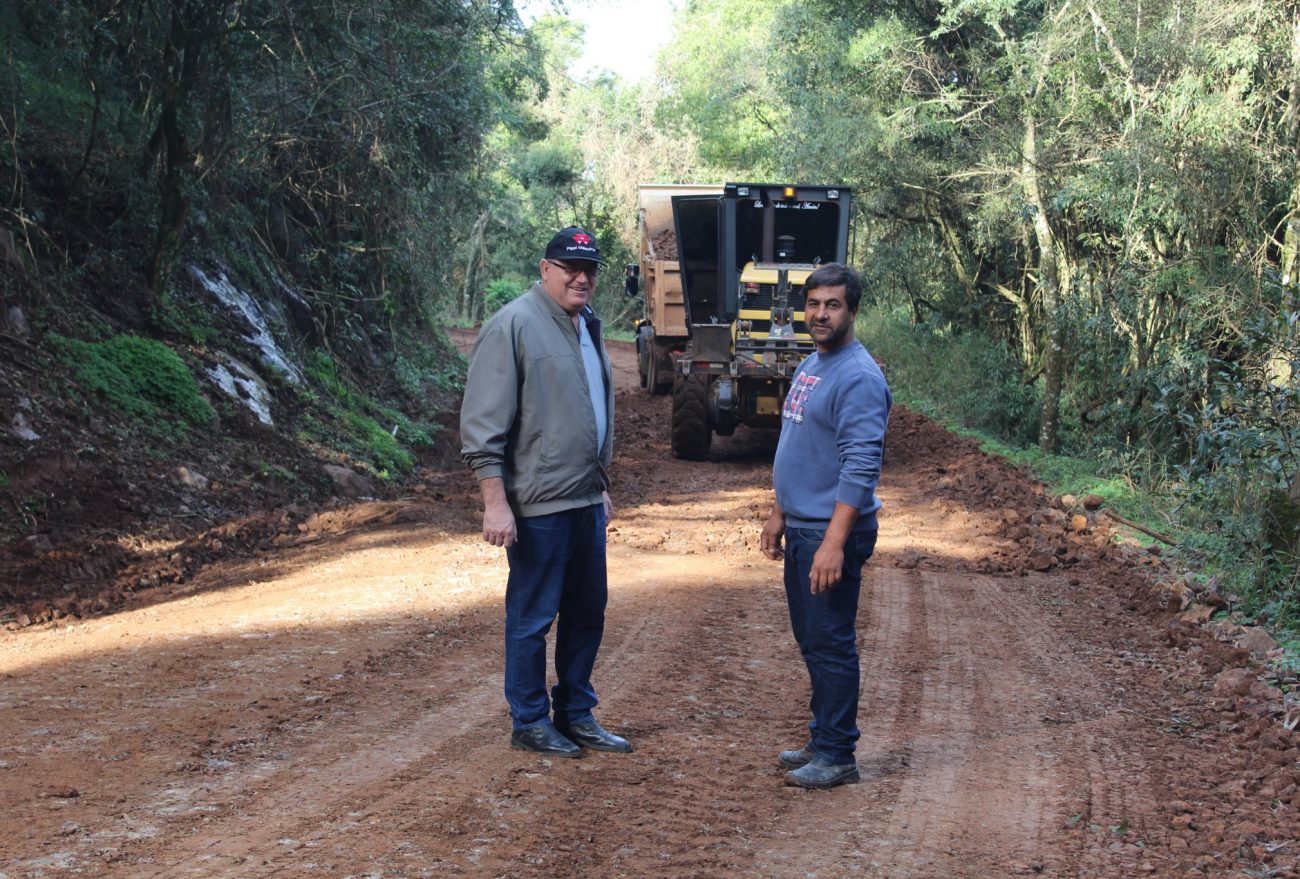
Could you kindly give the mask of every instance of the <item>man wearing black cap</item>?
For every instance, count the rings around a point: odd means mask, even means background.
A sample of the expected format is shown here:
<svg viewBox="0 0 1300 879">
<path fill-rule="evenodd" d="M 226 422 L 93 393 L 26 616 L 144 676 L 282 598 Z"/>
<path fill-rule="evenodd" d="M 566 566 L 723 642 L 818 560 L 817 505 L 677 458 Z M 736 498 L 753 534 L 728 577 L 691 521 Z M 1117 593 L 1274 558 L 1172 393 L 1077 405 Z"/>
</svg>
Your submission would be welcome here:
<svg viewBox="0 0 1300 879">
<path fill-rule="evenodd" d="M 598 702 L 590 678 L 603 633 L 607 591 L 605 554 L 607 521 L 612 509 L 608 492 L 613 432 L 613 379 L 598 320 L 590 305 L 601 260 L 596 239 L 579 227 L 567 227 L 552 238 L 539 265 L 540 281 L 522 296 L 501 309 L 483 326 L 471 357 L 460 420 L 463 458 L 478 478 L 484 504 L 483 535 L 486 542 L 506 548 L 509 570 L 506 594 L 505 647 L 505 693 L 512 719 L 511 747 L 553 756 L 579 757 L 584 749 L 630 752 L 630 742 L 603 729 L 591 712 Z M 556 684 L 546 693 L 546 635 L 556 622 L 555 660 Z"/>
</svg>

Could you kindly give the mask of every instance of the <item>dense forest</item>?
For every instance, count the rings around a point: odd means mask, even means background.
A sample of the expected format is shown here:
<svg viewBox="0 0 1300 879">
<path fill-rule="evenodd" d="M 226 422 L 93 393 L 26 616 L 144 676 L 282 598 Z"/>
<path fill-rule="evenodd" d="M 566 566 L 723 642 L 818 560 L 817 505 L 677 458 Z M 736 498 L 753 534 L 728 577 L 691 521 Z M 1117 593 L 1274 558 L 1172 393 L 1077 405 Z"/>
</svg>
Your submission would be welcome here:
<svg viewBox="0 0 1300 879">
<path fill-rule="evenodd" d="M 195 292 L 195 270 L 224 274 L 285 314 L 284 328 L 309 368 L 303 401 L 354 401 L 333 412 L 338 437 L 381 445 L 375 425 L 400 420 L 411 443 L 427 436 L 454 395 L 459 365 L 439 340 L 440 327 L 479 320 L 528 285 L 541 241 L 571 221 L 595 231 L 615 268 L 637 252 L 636 183 L 769 179 L 850 186 L 856 199 L 853 257 L 869 288 L 859 328 L 902 398 L 1013 445 L 1079 457 L 1100 475 L 1167 498 L 1160 530 L 1176 531 L 1191 565 L 1220 576 L 1253 612 L 1293 623 L 1300 615 L 1295 557 L 1300 519 L 1300 316 L 1295 299 L 1300 248 L 1300 5 L 1292 0 L 682 0 L 653 78 L 631 84 L 611 74 L 575 78 L 566 67 L 584 41 L 580 19 L 559 8 L 527 22 L 508 0 L 388 0 L 300 5 L 282 0 L 12 0 L 0 8 L 0 311 L 21 310 L 33 344 L 82 366 L 93 353 L 155 349 L 110 344 L 125 337 L 157 343 L 190 364 L 218 335 Z M 629 329 L 640 311 L 614 270 L 602 277 L 598 304 L 611 326 Z M 375 464 L 382 476 L 402 470 L 400 448 Z"/>
</svg>

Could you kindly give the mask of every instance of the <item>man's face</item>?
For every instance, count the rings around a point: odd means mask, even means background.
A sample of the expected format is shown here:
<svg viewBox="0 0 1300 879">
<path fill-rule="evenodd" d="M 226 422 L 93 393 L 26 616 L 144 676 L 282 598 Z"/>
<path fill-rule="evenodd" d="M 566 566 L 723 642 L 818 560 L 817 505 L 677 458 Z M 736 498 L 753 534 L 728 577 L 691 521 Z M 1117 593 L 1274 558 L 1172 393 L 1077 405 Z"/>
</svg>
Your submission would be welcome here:
<svg viewBox="0 0 1300 879">
<path fill-rule="evenodd" d="M 847 303 L 844 285 L 820 287 L 807 291 L 804 313 L 807 329 L 821 352 L 828 352 L 838 348 L 851 340 L 856 316 L 856 309 L 850 309 Z"/>
<path fill-rule="evenodd" d="M 589 303 L 596 283 L 598 264 L 587 260 L 577 260 L 567 261 L 544 259 L 540 262 L 541 284 L 545 292 L 570 315 L 576 314 L 581 308 Z"/>
</svg>

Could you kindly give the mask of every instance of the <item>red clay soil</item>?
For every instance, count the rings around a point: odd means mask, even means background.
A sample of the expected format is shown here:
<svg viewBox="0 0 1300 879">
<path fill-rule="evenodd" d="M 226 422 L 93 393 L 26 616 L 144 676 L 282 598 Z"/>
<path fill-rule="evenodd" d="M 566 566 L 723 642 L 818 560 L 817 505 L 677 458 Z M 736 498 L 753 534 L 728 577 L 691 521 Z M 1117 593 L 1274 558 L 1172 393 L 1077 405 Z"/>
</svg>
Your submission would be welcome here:
<svg viewBox="0 0 1300 879">
<path fill-rule="evenodd" d="M 510 749 L 500 670 L 504 554 L 479 538 L 477 488 L 456 463 L 427 472 L 421 490 L 404 499 L 273 510 L 140 556 L 125 591 L 58 609 L 15 608 L 33 625 L 0 634 L 0 878 L 24 877 L 814 877 L 1297 877 L 1296 804 L 1300 742 L 1283 724 L 1284 694 L 1228 635 L 1180 620 L 1176 579 L 1157 555 L 1117 539 L 1097 517 L 1074 519 L 1021 474 L 913 413 L 896 409 L 888 443 L 880 545 L 866 572 L 859 625 L 863 665 L 859 784 L 818 793 L 784 787 L 775 753 L 804 741 L 808 683 L 786 621 L 779 567 L 758 554 L 758 533 L 767 513 L 773 434 L 740 430 L 701 463 L 678 462 L 669 454 L 669 400 L 639 391 L 630 346 L 614 345 L 620 380 L 607 635 L 596 673 L 603 722 L 634 740 L 635 753 L 553 761 Z"/>
</svg>

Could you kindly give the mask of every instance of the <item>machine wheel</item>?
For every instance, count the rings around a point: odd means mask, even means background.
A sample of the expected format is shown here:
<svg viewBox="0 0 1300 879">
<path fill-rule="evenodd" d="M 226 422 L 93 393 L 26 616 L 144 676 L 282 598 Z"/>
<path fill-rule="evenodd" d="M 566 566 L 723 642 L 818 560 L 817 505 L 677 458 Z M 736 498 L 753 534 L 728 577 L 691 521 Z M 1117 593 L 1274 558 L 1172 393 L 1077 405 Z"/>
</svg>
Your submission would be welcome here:
<svg viewBox="0 0 1300 879">
<path fill-rule="evenodd" d="M 708 376 L 679 376 L 673 387 L 672 426 L 671 441 L 672 451 L 675 457 L 686 460 L 703 460 L 707 455 L 711 442 L 712 432 L 708 422 Z"/>
<path fill-rule="evenodd" d="M 636 343 L 638 362 L 638 369 L 641 387 L 650 389 L 653 394 L 653 386 L 650 382 L 653 368 L 654 358 L 650 340 L 643 328 L 638 328 Z"/>
<path fill-rule="evenodd" d="M 671 350 L 654 344 L 648 353 L 648 365 L 646 377 L 643 387 L 647 388 L 652 395 L 660 396 L 668 393 L 673 388 L 674 374 L 672 367 L 672 359 Z"/>
</svg>

